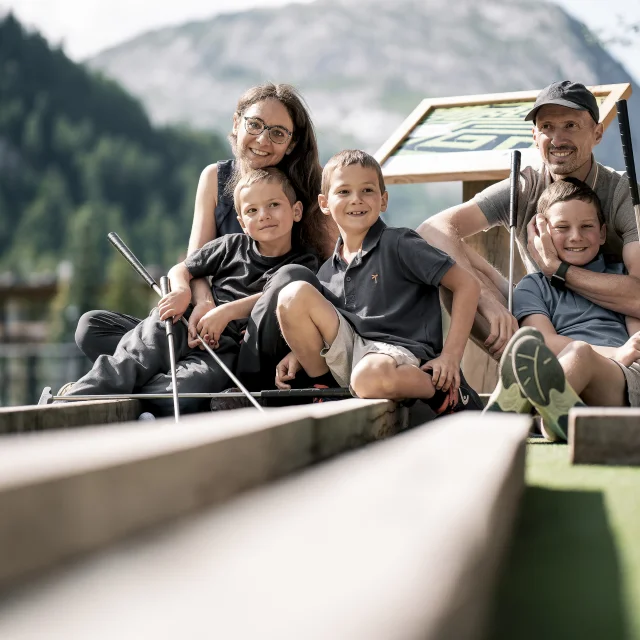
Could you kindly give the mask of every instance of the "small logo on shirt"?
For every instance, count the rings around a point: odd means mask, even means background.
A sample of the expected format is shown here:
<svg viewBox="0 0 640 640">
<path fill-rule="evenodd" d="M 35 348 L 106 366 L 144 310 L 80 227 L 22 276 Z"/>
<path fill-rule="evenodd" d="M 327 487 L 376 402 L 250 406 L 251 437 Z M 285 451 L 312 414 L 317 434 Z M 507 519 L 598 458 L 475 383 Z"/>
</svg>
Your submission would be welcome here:
<svg viewBox="0 0 640 640">
<path fill-rule="evenodd" d="M 373 274 L 372 273 L 371 278 L 377 285 L 379 274 Z"/>
</svg>

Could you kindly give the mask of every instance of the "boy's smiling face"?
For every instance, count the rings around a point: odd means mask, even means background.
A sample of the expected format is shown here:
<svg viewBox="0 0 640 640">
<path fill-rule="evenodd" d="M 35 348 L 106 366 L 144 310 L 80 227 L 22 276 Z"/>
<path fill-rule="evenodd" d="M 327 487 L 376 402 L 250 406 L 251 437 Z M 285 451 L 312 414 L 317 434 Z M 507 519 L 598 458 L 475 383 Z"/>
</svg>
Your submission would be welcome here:
<svg viewBox="0 0 640 640">
<path fill-rule="evenodd" d="M 329 212 L 342 232 L 348 234 L 359 234 L 369 229 L 387 208 L 388 192 L 381 193 L 378 175 L 375 169 L 364 167 L 358 164 L 354 164 L 344 167 L 337 167 L 331 176 L 328 194 L 319 196 L 319 204 L 325 215 Z"/>
<path fill-rule="evenodd" d="M 545 215 L 547 219 L 552 240 L 560 259 L 569 264 L 577 266 L 585 265 L 596 257 L 600 247 L 606 241 L 606 225 L 600 225 L 596 209 L 592 203 L 575 199 L 563 202 L 557 202 L 549 207 Z"/>
<path fill-rule="evenodd" d="M 241 188 L 238 194 L 240 213 L 237 218 L 245 232 L 258 243 L 279 244 L 287 240 L 291 243 L 291 233 L 294 222 L 300 220 L 302 216 L 302 204 L 298 201 L 292 205 L 283 190 L 281 185 L 276 182 L 261 181 Z"/>
</svg>

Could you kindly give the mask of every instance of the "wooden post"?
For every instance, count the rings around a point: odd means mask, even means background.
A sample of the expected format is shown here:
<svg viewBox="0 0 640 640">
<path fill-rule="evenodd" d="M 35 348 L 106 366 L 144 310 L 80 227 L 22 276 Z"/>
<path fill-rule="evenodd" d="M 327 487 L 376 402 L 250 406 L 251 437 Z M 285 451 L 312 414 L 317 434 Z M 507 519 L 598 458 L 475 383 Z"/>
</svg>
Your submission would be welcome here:
<svg viewBox="0 0 640 640">
<path fill-rule="evenodd" d="M 491 393 L 495 388 L 498 378 L 498 362 L 492 358 L 489 354 L 469 340 L 463 359 L 462 366 L 466 379 L 475 390 L 481 393 Z M 467 238 L 465 242 L 508 278 L 509 268 L 509 233 L 505 228 L 500 226 Z M 463 202 L 470 200 L 478 193 L 494 183 L 496 181 L 468 181 L 463 183 Z M 515 275 L 516 284 L 526 272 L 516 246 Z"/>
</svg>

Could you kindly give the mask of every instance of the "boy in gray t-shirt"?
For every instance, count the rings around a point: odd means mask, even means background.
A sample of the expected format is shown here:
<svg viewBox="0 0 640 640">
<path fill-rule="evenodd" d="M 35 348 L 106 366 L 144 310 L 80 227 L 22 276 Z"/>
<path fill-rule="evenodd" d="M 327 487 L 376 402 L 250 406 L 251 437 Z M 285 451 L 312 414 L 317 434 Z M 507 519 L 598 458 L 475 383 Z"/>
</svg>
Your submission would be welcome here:
<svg viewBox="0 0 640 640">
<path fill-rule="evenodd" d="M 540 273 L 526 275 L 514 291 L 514 314 L 523 328 L 514 335 L 501 360 L 501 381 L 486 407 L 490 411 L 527 411 L 533 404 L 542 416 L 545 433 L 551 439 L 566 439 L 568 410 L 572 407 L 581 405 L 612 406 L 640 406 L 640 331 L 640 321 L 604 308 L 565 287 L 563 277 L 571 266 L 577 266 L 594 272 L 622 274 L 625 266 L 620 263 L 606 264 L 600 249 L 606 239 L 606 227 L 599 198 L 589 186 L 573 177 L 553 183 L 547 188 L 538 201 L 536 222 L 538 226 L 546 225 L 562 265 L 556 274 L 550 279 Z"/>
</svg>

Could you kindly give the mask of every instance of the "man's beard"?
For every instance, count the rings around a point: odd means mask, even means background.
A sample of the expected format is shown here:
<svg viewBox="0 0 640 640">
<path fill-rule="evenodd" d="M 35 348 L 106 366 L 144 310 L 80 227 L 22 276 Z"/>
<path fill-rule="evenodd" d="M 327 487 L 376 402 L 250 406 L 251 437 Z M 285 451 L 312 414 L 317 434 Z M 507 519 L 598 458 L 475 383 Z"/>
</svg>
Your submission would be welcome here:
<svg viewBox="0 0 640 640">
<path fill-rule="evenodd" d="M 547 158 L 547 165 L 552 172 L 557 175 L 568 175 L 576 171 L 583 165 L 580 164 L 576 153 L 577 149 L 574 147 L 561 146 L 563 147 L 555 147 L 550 149 Z M 556 158 L 552 155 L 551 151 L 568 151 L 573 152 L 567 162 L 560 158 Z M 561 162 L 561 165 L 556 163 Z"/>
</svg>

